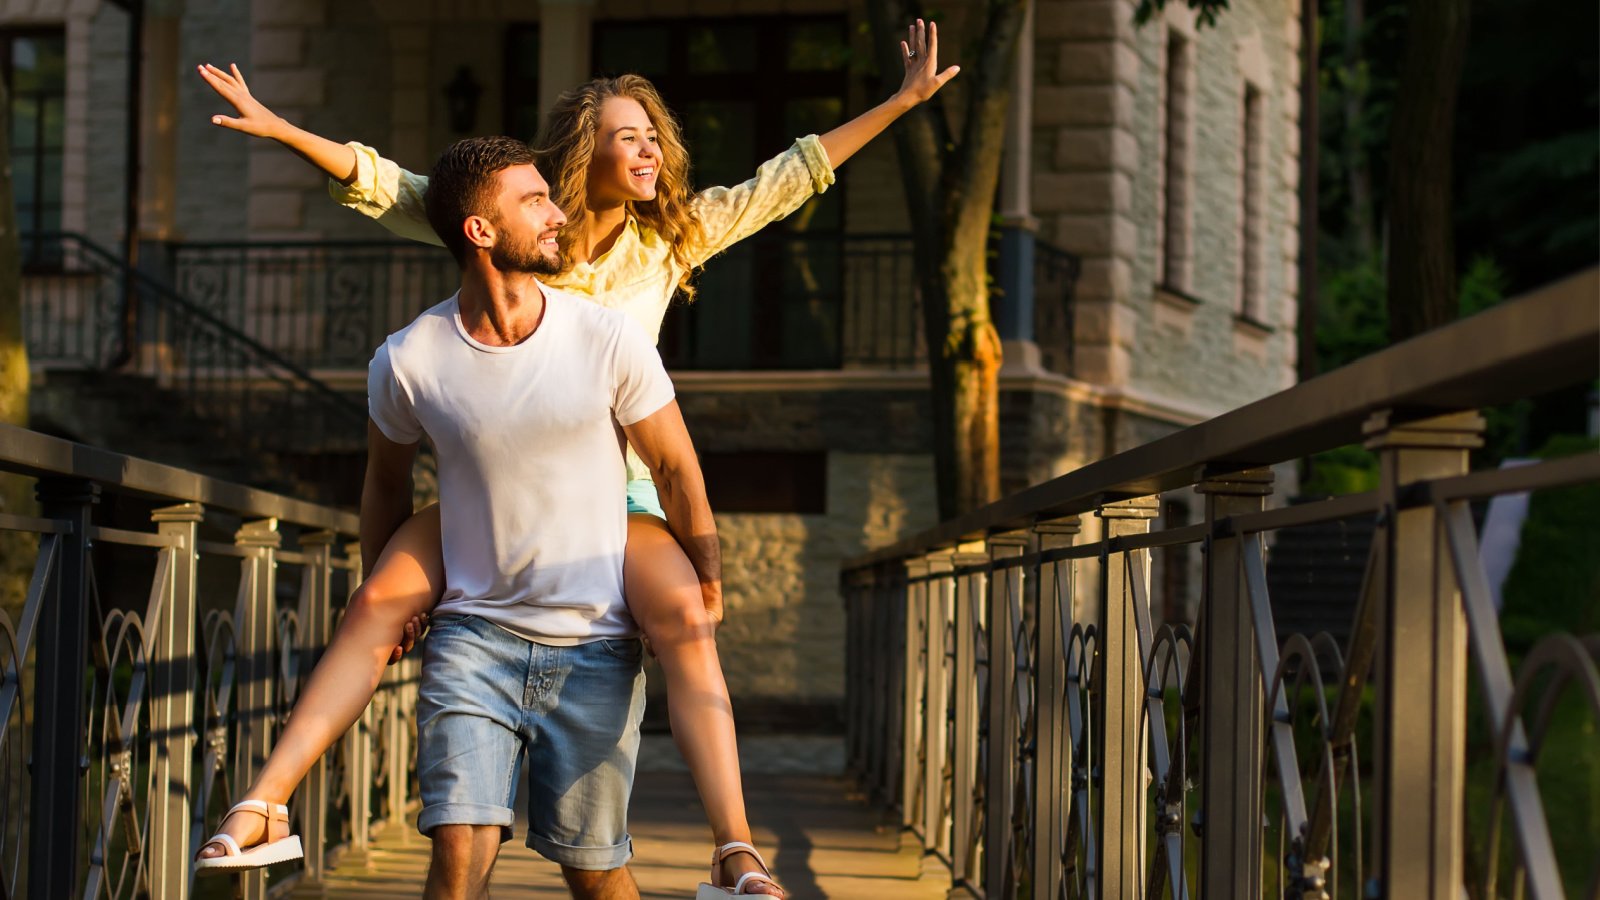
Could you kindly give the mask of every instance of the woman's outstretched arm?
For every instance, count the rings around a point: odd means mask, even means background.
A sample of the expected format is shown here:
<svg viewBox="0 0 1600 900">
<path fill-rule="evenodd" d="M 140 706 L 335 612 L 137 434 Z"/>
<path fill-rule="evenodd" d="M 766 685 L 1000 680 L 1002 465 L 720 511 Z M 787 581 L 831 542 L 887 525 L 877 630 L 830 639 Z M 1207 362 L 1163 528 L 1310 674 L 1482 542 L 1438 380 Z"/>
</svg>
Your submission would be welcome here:
<svg viewBox="0 0 1600 900">
<path fill-rule="evenodd" d="M 330 195 L 337 202 L 375 220 L 397 236 L 435 245 L 442 243 L 427 222 L 423 198 L 428 178 L 406 171 L 371 148 L 360 144 L 339 144 L 298 127 L 281 118 L 253 97 L 238 67 L 231 64 L 229 72 L 208 64 L 199 67 L 200 76 L 237 112 L 235 116 L 215 115 L 211 121 L 217 126 L 277 141 L 330 177 Z"/>
<path fill-rule="evenodd" d="M 335 180 L 347 185 L 356 177 L 356 152 L 349 146 L 337 143 L 293 125 L 274 113 L 253 97 L 242 74 L 236 65 L 230 65 L 228 72 L 210 64 L 198 66 L 201 77 L 222 97 L 234 107 L 237 116 L 216 115 L 212 117 L 213 124 L 250 135 L 277 141 Z"/>
<path fill-rule="evenodd" d="M 900 89 L 883 103 L 821 136 L 820 140 L 832 166 L 836 168 L 885 130 L 899 117 L 930 98 L 960 71 L 959 66 L 952 66 L 941 72 L 938 68 L 938 41 L 936 24 L 919 19 L 908 27 L 907 39 L 901 42 L 901 57 L 905 67 L 904 79 Z"/>
</svg>

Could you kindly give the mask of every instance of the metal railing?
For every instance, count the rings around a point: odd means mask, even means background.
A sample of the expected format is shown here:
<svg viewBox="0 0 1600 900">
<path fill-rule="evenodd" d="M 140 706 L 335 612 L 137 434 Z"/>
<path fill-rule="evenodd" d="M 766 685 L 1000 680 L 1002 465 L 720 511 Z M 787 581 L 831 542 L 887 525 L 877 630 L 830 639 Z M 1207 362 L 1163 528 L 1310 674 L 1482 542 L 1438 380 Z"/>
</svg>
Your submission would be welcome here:
<svg viewBox="0 0 1600 900">
<path fill-rule="evenodd" d="M 298 692 L 361 578 L 355 515 L 8 426 L 0 426 L 0 473 L 34 479 L 41 515 L 0 514 L 7 568 L 15 568 L 22 545 L 37 545 L 21 606 L 0 607 L 0 882 L 0 897 L 181 898 L 217 893 L 192 883 L 191 857 L 260 768 Z M 291 805 L 293 824 L 308 850 L 295 881 L 315 884 L 336 853 L 362 853 L 378 824 L 400 827 L 417 794 L 412 762 L 417 661 L 393 666 L 357 727 L 313 768 Z M 260 872 L 207 882 L 255 899 L 268 895 Z"/>
<path fill-rule="evenodd" d="M 31 366 L 58 371 L 113 371 L 119 376 L 146 378 L 151 395 L 148 406 L 212 428 L 215 433 L 197 438 L 255 453 L 273 454 L 310 468 L 300 474 L 316 480 L 315 460 L 331 450 L 359 451 L 363 445 L 366 413 L 361 403 L 329 387 L 304 368 L 229 319 L 143 272 L 130 270 L 123 261 L 78 234 L 29 235 L 23 258 L 34 261 L 22 283 L 23 321 Z M 138 306 L 134 327 L 126 327 L 125 304 L 131 299 Z"/>
<path fill-rule="evenodd" d="M 1470 472 L 1485 420 L 1474 411 L 1595 378 L 1600 367 L 1600 270 L 1596 269 L 1168 437 L 1103 460 L 846 565 L 848 752 L 855 773 L 972 897 L 1374 897 L 1416 899 L 1595 896 L 1600 876 L 1592 851 L 1558 862 L 1547 808 L 1586 800 L 1540 792 L 1541 754 L 1557 707 L 1589 719 L 1589 778 L 1594 780 L 1593 723 L 1600 720 L 1600 635 L 1542 634 L 1514 672 L 1484 574 L 1472 504 L 1492 496 L 1600 483 L 1600 454 L 1590 453 L 1518 468 Z M 1287 528 L 1371 516 L 1377 529 L 1349 639 L 1341 646 L 1323 634 L 1277 637 L 1265 575 L 1268 537 Z M 1377 491 L 1270 509 L 1274 464 L 1363 440 L 1377 455 L 1382 481 Z M 1195 621 L 1154 621 L 1150 601 L 1151 550 L 1194 544 L 1204 553 L 1201 601 Z M 1160 494 L 1192 488 L 1205 499 L 1202 523 L 1154 529 Z M 1486 758 L 1467 759 L 1469 733 Z"/>
<path fill-rule="evenodd" d="M 697 279 L 698 301 L 667 316 L 660 347 L 670 367 L 683 370 L 756 369 L 911 368 L 925 363 L 926 353 L 910 236 L 902 234 L 797 234 L 772 231 L 743 242 L 718 257 Z M 172 275 L 178 292 L 221 322 L 308 371 L 364 369 L 377 343 L 456 290 L 459 278 L 454 262 L 441 249 L 409 242 L 325 241 L 321 242 L 183 243 L 170 247 Z M 1078 269 L 1077 257 L 1041 244 L 1036 255 L 1037 331 L 1052 360 L 1068 367 L 1071 356 L 1071 297 Z"/>
</svg>

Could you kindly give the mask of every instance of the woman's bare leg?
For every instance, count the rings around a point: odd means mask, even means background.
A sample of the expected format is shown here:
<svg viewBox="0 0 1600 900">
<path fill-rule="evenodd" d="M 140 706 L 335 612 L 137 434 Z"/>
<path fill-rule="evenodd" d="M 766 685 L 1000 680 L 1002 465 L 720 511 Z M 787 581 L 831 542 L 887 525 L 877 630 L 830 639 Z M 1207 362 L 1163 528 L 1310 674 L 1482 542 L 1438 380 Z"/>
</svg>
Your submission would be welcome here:
<svg viewBox="0 0 1600 900">
<path fill-rule="evenodd" d="M 375 566 L 352 596 L 342 620 L 328 648 L 309 677 L 260 774 L 239 799 L 259 799 L 274 803 L 285 803 L 313 764 L 350 728 L 368 706 L 403 631 L 413 617 L 433 609 L 443 590 L 443 569 L 439 512 L 435 504 L 408 519 L 389 541 Z M 238 815 L 225 820 L 222 828 L 245 848 L 260 840 L 264 823 L 259 815 Z M 202 849 L 201 858 L 220 855 L 223 851 L 214 845 Z"/>
<path fill-rule="evenodd" d="M 731 841 L 752 841 L 745 810 L 732 709 L 715 642 L 715 624 L 705 612 L 696 572 L 662 519 L 646 514 L 630 514 L 624 575 L 626 597 L 631 613 L 646 634 L 666 676 L 670 720 L 674 739 L 693 776 L 718 847 Z M 729 856 L 724 865 L 724 882 L 730 884 L 747 871 L 760 871 L 755 859 L 742 853 Z"/>
</svg>

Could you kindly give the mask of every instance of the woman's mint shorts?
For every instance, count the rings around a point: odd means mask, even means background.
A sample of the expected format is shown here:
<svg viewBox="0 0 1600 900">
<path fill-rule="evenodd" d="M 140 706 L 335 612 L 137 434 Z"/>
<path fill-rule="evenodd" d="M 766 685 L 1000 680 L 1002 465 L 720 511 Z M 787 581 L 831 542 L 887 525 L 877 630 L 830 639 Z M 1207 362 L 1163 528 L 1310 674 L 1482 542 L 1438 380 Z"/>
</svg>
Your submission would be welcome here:
<svg viewBox="0 0 1600 900">
<path fill-rule="evenodd" d="M 660 502 L 656 487 L 651 479 L 637 479 L 627 482 L 627 513 L 646 513 L 665 520 L 666 516 Z"/>
</svg>

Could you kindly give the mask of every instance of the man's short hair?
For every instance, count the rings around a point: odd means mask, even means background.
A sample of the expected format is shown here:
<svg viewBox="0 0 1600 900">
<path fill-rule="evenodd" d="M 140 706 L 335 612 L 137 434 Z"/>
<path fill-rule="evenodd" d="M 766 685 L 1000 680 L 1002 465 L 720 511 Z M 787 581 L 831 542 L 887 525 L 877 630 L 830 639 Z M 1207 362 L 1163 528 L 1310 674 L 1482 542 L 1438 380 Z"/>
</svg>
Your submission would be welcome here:
<svg viewBox="0 0 1600 900">
<path fill-rule="evenodd" d="M 470 216 L 479 216 L 496 221 L 497 173 L 512 166 L 536 164 L 533 151 L 522 141 L 506 136 L 464 138 L 449 146 L 435 163 L 424 199 L 426 213 L 429 223 L 460 265 L 465 266 L 469 245 L 460 225 Z"/>
</svg>

